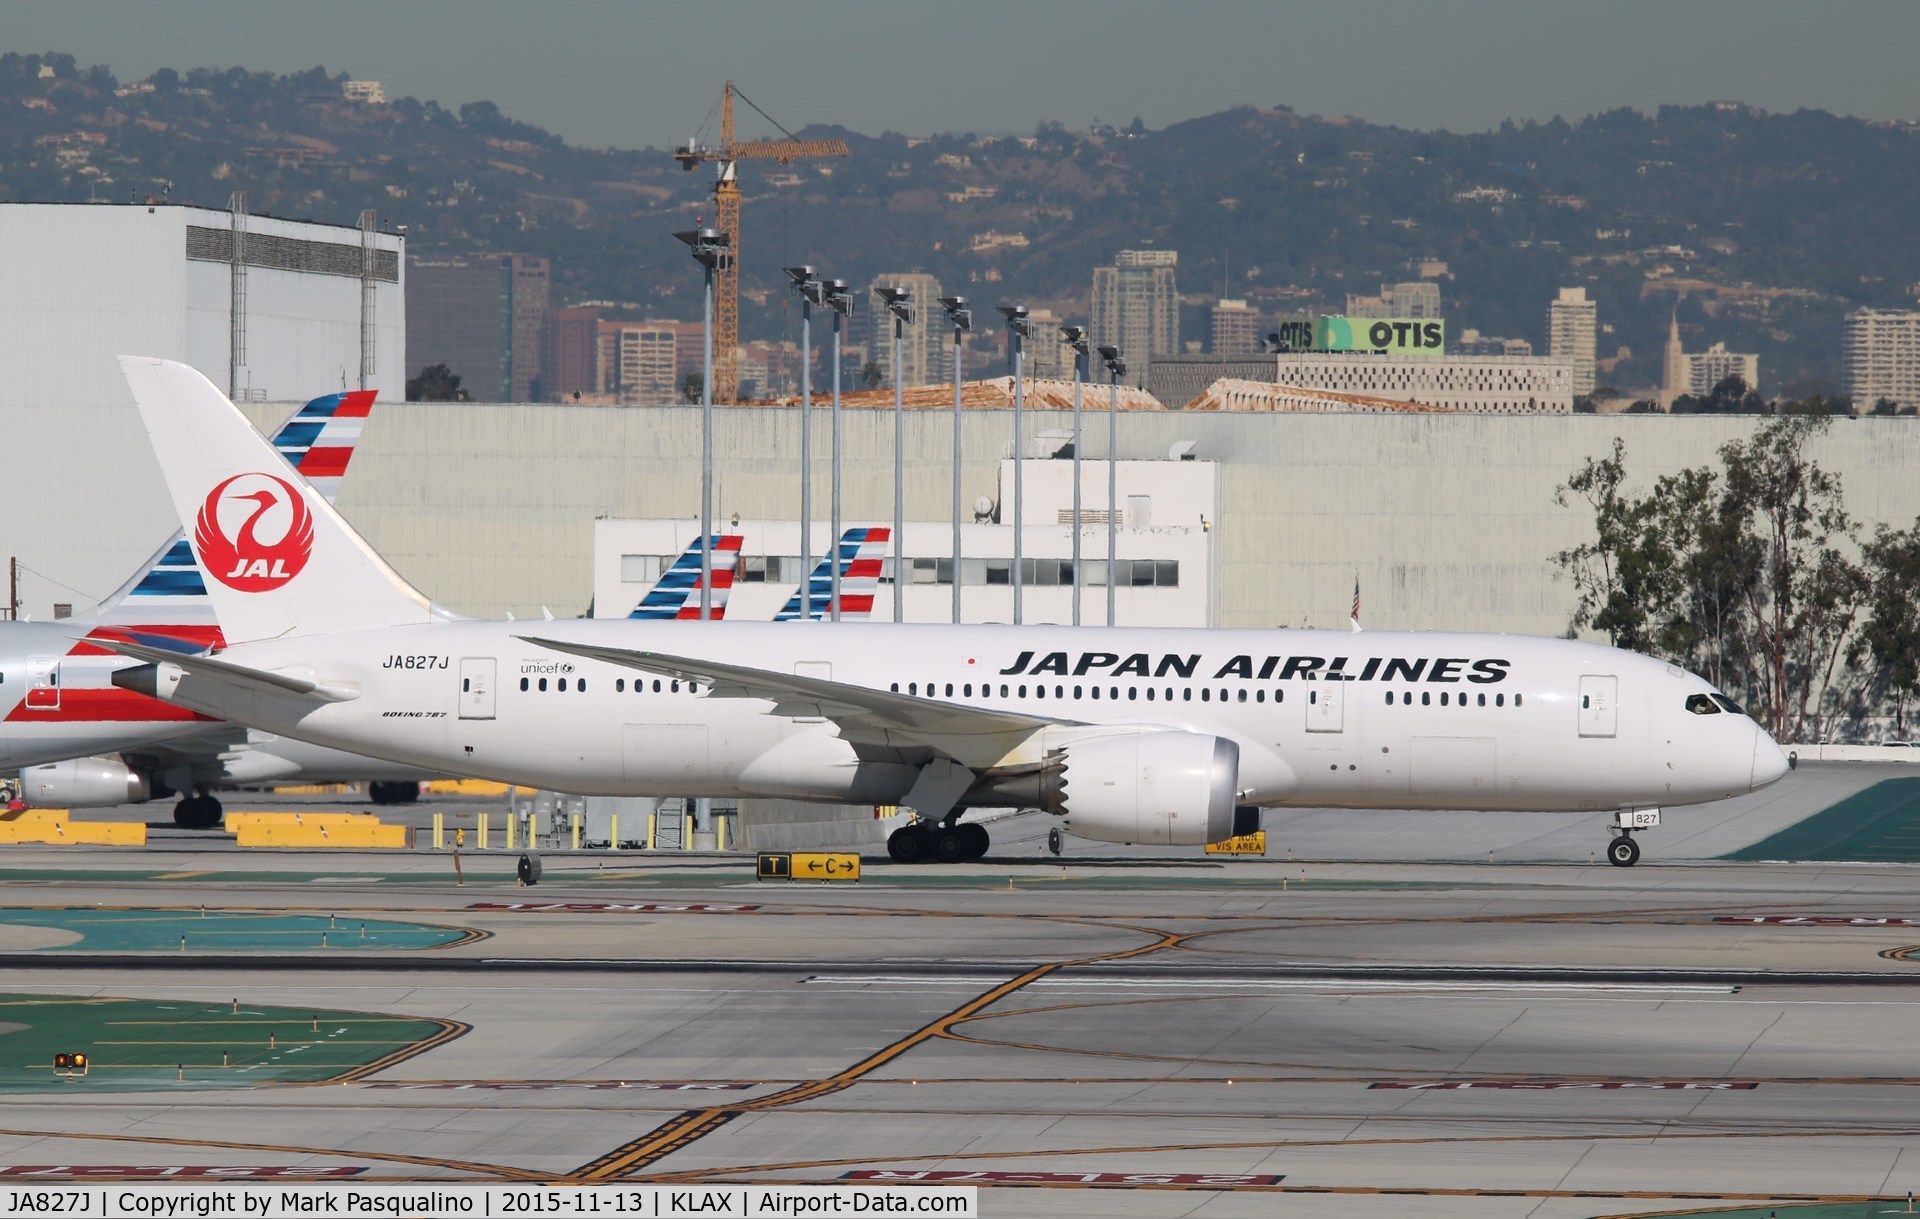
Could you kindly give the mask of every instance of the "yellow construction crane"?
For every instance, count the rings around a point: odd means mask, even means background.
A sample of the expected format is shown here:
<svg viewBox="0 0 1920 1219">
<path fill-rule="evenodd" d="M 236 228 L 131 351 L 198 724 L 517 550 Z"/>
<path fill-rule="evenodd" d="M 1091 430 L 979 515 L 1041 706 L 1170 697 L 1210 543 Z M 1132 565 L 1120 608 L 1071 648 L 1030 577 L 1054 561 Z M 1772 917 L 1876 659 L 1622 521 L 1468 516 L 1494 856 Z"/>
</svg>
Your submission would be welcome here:
<svg viewBox="0 0 1920 1219">
<path fill-rule="evenodd" d="M 737 91 L 731 81 L 727 81 L 723 97 L 719 138 L 716 144 L 691 143 L 675 151 L 675 157 L 687 171 L 709 161 L 718 163 L 714 193 L 717 230 L 726 237 L 731 255 L 717 270 L 715 293 L 713 402 L 730 404 L 738 399 L 738 284 L 740 249 L 740 195 L 735 164 L 742 160 L 775 160 L 786 166 L 799 159 L 850 155 L 844 140 L 802 140 L 794 138 L 735 142 L 733 101 Z M 741 95 L 764 118 L 765 112 Z"/>
</svg>

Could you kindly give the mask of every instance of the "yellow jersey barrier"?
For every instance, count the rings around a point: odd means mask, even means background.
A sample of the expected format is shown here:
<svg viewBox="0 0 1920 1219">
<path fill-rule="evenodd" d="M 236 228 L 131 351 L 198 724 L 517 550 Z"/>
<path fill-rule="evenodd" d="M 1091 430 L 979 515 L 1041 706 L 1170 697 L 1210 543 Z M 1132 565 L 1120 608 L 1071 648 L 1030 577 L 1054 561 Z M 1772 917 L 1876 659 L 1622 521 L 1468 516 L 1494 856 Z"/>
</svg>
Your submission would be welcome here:
<svg viewBox="0 0 1920 1219">
<path fill-rule="evenodd" d="M 381 824 L 377 816 L 358 813 L 290 813 L 232 812 L 225 815 L 226 826 L 240 847 L 277 847 L 402 849 L 408 845 L 408 829 L 404 826 Z"/>
<path fill-rule="evenodd" d="M 32 808 L 0 811 L 0 844 L 145 846 L 147 825 L 141 822 L 73 822 L 67 809 Z"/>
</svg>

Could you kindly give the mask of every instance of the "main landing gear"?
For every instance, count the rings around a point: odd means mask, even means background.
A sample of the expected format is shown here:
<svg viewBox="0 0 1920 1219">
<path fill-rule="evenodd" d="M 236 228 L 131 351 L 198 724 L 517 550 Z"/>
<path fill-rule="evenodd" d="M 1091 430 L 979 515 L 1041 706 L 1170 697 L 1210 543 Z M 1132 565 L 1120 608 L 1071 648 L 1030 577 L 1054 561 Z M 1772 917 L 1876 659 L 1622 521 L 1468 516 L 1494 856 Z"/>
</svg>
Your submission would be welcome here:
<svg viewBox="0 0 1920 1219">
<path fill-rule="evenodd" d="M 972 823 L 931 824 L 924 822 L 914 822 L 894 831 L 887 842 L 890 858 L 899 863 L 919 863 L 928 862 L 957 863 L 981 858 L 990 847 L 990 837 L 985 827 Z"/>
<path fill-rule="evenodd" d="M 220 824 L 223 814 L 223 806 L 219 800 L 201 789 L 196 789 L 198 793 L 184 797 L 176 803 L 173 813 L 175 824 L 181 828 L 197 830 L 212 829 Z"/>
<path fill-rule="evenodd" d="M 1613 826 L 1618 832 L 1607 847 L 1607 859 L 1611 865 L 1624 868 L 1634 866 L 1641 858 L 1641 848 L 1633 836 L 1636 831 L 1656 828 L 1660 823 L 1660 811 L 1656 808 L 1620 809 L 1615 815 Z"/>
</svg>

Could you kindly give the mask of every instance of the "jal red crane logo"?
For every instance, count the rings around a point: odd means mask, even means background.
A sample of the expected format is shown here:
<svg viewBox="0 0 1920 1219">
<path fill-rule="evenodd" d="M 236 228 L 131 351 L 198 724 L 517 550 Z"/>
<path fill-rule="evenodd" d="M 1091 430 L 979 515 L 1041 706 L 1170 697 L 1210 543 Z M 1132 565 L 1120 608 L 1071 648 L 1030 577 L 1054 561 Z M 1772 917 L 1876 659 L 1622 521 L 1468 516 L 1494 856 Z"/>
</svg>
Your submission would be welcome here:
<svg viewBox="0 0 1920 1219">
<path fill-rule="evenodd" d="M 311 511 L 293 485 L 271 474 L 252 473 L 233 476 L 212 489 L 197 516 L 194 540 L 205 571 L 226 586 L 242 593 L 276 590 L 299 574 L 310 559 L 314 538 Z"/>
</svg>

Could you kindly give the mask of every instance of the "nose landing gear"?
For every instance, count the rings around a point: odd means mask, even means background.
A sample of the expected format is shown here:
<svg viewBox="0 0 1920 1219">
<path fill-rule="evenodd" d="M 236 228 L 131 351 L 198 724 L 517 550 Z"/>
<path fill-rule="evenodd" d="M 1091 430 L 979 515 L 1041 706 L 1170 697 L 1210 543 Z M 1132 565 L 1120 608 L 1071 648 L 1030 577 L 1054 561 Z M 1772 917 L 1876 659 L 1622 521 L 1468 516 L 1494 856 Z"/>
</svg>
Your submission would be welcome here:
<svg viewBox="0 0 1920 1219">
<path fill-rule="evenodd" d="M 1660 810 L 1656 808 L 1621 809 L 1615 815 L 1613 826 L 1618 832 L 1607 847 L 1607 859 L 1610 864 L 1617 867 L 1630 867 L 1635 865 L 1641 857 L 1641 848 L 1632 835 L 1637 831 L 1655 828 L 1660 824 Z"/>
<path fill-rule="evenodd" d="M 1623 833 L 1611 841 L 1607 848 L 1607 858 L 1609 863 L 1617 867 L 1630 867 L 1637 863 L 1641 854 L 1640 847 L 1629 834 Z"/>
</svg>

